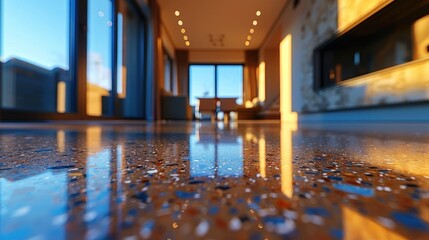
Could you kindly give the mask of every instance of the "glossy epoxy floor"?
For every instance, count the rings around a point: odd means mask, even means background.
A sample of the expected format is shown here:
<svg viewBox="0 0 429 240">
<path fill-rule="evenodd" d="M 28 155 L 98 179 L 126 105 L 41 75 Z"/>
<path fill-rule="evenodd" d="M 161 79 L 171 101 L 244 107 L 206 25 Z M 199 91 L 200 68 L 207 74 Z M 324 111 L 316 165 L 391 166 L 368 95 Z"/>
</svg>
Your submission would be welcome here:
<svg viewBox="0 0 429 240">
<path fill-rule="evenodd" d="M 429 124 L 389 124 L 281 125 L 275 122 L 205 123 L 148 123 L 113 122 L 98 124 L 0 124 L 0 239 L 105 239 L 113 238 L 136 239 L 361 239 L 429 239 Z"/>
</svg>

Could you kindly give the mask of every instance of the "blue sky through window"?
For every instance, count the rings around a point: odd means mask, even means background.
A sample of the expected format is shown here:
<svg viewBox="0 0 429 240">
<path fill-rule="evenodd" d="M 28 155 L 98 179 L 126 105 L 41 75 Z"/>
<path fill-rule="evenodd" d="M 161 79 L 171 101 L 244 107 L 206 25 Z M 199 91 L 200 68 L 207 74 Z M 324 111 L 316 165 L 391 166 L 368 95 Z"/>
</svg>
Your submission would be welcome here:
<svg viewBox="0 0 429 240">
<path fill-rule="evenodd" d="M 196 105 L 198 97 L 215 97 L 215 65 L 191 65 L 190 68 L 190 104 L 194 106 Z"/>
<path fill-rule="evenodd" d="M 70 0 L 0 0 L 1 7 L 0 42 L 0 55 L 3 62 L 16 58 L 47 69 L 51 69 L 58 67 L 69 70 L 69 59 L 70 15 Z M 88 80 L 89 82 L 107 89 L 111 89 L 111 27 L 112 23 L 111 10 L 112 4 L 110 0 L 88 0 L 88 19 Z"/>
<path fill-rule="evenodd" d="M 215 97 L 215 71 L 217 71 L 217 97 L 237 97 L 237 104 L 242 104 L 243 90 L 243 65 L 191 65 L 189 69 L 190 99 L 190 104 L 194 106 L 196 105 L 198 97 Z"/>
<path fill-rule="evenodd" d="M 112 27 L 112 2 L 109 0 L 88 0 L 88 70 L 87 74 L 88 78 L 88 82 L 102 87 L 107 90 L 111 90 L 112 84 L 111 66 L 112 58 L 112 50 L 111 46 L 112 40 L 112 33 L 111 35 Z"/>
<path fill-rule="evenodd" d="M 1 32 L 1 47 L 0 53 L 2 61 L 6 62 L 12 58 L 17 58 L 48 69 L 59 67 L 68 70 L 69 66 L 69 0 L 0 0 L 1 6 L 1 24 L 0 28 Z"/>
<path fill-rule="evenodd" d="M 242 105 L 243 87 L 243 69 L 242 65 L 219 65 L 217 68 L 217 74 L 218 82 L 217 87 L 218 97 L 237 97 L 237 103 Z"/>
</svg>

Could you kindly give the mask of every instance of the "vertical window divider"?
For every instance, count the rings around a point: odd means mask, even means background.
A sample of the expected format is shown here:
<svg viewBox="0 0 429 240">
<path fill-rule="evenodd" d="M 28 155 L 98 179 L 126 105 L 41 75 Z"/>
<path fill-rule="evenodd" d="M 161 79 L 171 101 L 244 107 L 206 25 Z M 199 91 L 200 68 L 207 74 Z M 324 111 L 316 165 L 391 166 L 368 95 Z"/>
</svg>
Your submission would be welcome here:
<svg viewBox="0 0 429 240">
<path fill-rule="evenodd" d="M 88 20 L 87 16 L 88 8 L 88 0 L 81 0 L 77 1 L 70 1 L 70 22 L 71 20 L 70 29 L 70 68 L 72 83 L 70 90 L 75 92 L 69 96 L 75 96 L 75 100 L 73 100 L 70 106 L 82 119 L 87 117 L 86 105 L 87 83 L 87 32 Z"/>
<path fill-rule="evenodd" d="M 112 36 L 112 41 L 111 45 L 112 49 L 112 56 L 111 69 L 112 79 L 111 96 L 109 99 L 108 116 L 119 116 L 119 109 L 117 105 L 118 101 L 117 89 L 118 75 L 117 77 L 118 71 L 117 67 L 118 59 L 118 25 L 117 27 L 118 21 L 118 0 L 112 0 L 112 28 L 111 32 Z"/>
<path fill-rule="evenodd" d="M 217 73 L 218 69 L 218 65 L 216 64 L 213 66 L 215 67 L 214 71 L 215 69 L 214 73 L 215 85 L 215 98 L 218 98 L 218 75 Z"/>
<path fill-rule="evenodd" d="M 139 52 L 140 56 L 139 58 L 142 64 L 143 64 L 140 69 L 140 73 L 142 84 L 142 94 L 145 94 L 144 100 L 141 111 L 142 111 L 142 117 L 147 120 L 147 110 L 146 112 L 147 106 L 148 98 L 146 94 L 147 90 L 147 83 L 149 78 L 148 77 L 147 72 L 149 72 L 148 60 L 149 60 L 148 54 L 148 50 L 147 50 L 149 46 L 148 42 L 149 34 L 148 32 L 149 26 L 146 15 L 142 14 L 142 18 L 145 19 L 141 30 L 139 34 L 141 35 L 141 39 L 143 39 L 143 42 L 140 42 L 139 48 Z"/>
<path fill-rule="evenodd" d="M 2 23 L 3 15 L 3 3 L 4 2 L 0 1 L 0 56 L 3 56 L 3 39 L 2 34 L 3 36 L 3 30 L 2 26 L 3 22 Z M 2 92 L 3 85 L 2 87 L 4 79 L 3 78 L 3 68 L 4 67 L 0 66 L 0 121 L 2 121 L 3 103 L 3 96 L 2 98 L 3 90 Z"/>
</svg>

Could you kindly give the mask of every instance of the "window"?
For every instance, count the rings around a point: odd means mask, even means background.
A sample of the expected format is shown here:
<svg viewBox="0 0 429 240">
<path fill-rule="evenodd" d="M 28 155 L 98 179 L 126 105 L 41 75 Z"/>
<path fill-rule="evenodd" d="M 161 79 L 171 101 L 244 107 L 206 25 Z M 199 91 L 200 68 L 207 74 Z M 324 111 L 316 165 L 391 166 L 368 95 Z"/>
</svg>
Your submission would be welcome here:
<svg viewBox="0 0 429 240">
<path fill-rule="evenodd" d="M 174 91 L 173 71 L 173 62 L 169 55 L 165 53 L 163 54 L 164 72 L 164 89 L 169 92 L 173 93 Z"/>
<path fill-rule="evenodd" d="M 5 109 L 45 112 L 74 112 L 75 91 L 70 72 L 69 40 L 70 30 L 70 0 L 2 0 L 0 8 L 0 29 L 1 85 L 1 107 Z"/>
<path fill-rule="evenodd" d="M 118 1 L 117 25 L 115 29 L 112 13 L 113 4 L 111 0 L 89 0 L 88 17 L 88 47 L 87 90 L 87 114 L 93 116 L 110 116 L 115 115 L 130 118 L 144 118 L 144 84 L 145 30 L 145 23 L 143 18 L 134 5 L 126 1 Z M 113 51 L 117 51 L 116 75 L 116 79 L 114 79 L 112 68 Z M 113 30 L 117 36 L 117 50 L 114 49 L 113 40 Z"/>
<path fill-rule="evenodd" d="M 237 97 L 237 104 L 242 104 L 243 98 L 243 65 L 191 65 L 189 69 L 190 87 L 190 101 L 191 105 L 196 105 L 198 98 L 207 97 L 205 98 L 224 97 Z"/>
<path fill-rule="evenodd" d="M 88 27 L 87 80 L 87 114 L 93 116 L 107 115 L 109 111 L 109 98 L 111 97 L 112 83 L 112 23 L 112 2 L 109 0 L 88 0 Z"/>
<path fill-rule="evenodd" d="M 315 50 L 315 74 L 316 86 L 325 87 L 334 85 L 342 81 L 412 61 L 429 57 L 429 9 L 429 2 L 415 0 L 407 1 L 402 0 L 393 2 L 369 17 L 355 27 L 339 37 L 330 41 Z"/>
<path fill-rule="evenodd" d="M 218 65 L 216 69 L 217 73 L 217 97 L 225 98 L 228 97 L 237 97 L 237 103 L 242 105 L 243 87 L 243 67 L 240 65 Z"/>
<path fill-rule="evenodd" d="M 215 65 L 191 65 L 189 69 L 190 87 L 190 93 L 189 91 L 190 99 L 190 104 L 195 106 L 197 102 L 197 98 L 202 97 L 212 98 L 215 97 Z"/>
<path fill-rule="evenodd" d="M 146 51 L 150 42 L 146 41 L 148 30 L 145 14 L 150 7 L 145 3 L 133 1 L 91 0 L 80 1 L 70 0 L 0 0 L 0 109 L 3 113 L 1 119 L 76 119 L 80 119 L 85 116 L 144 118 L 146 109 L 146 98 L 149 93 L 146 89 L 147 79 L 150 79 L 151 71 L 147 71 L 147 61 L 152 55 Z"/>
<path fill-rule="evenodd" d="M 115 105 L 120 116 L 131 118 L 142 118 L 144 115 L 144 82 L 145 70 L 144 66 L 145 42 L 145 23 L 143 18 L 130 2 L 126 1 L 118 1 L 118 41 L 117 92 L 117 104 Z"/>
</svg>

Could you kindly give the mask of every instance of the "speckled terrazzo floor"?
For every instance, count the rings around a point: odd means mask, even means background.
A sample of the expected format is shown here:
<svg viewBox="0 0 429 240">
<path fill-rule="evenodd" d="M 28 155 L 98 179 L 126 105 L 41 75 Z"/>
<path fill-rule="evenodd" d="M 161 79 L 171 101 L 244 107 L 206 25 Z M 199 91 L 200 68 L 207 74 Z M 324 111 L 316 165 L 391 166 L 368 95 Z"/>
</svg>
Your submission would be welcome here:
<svg viewBox="0 0 429 240">
<path fill-rule="evenodd" d="M 0 239 L 188 239 L 425 239 L 429 239 L 429 124 L 381 124 L 281 125 L 275 122 L 205 123 L 159 123 L 110 122 L 99 124 L 0 124 Z"/>
</svg>

